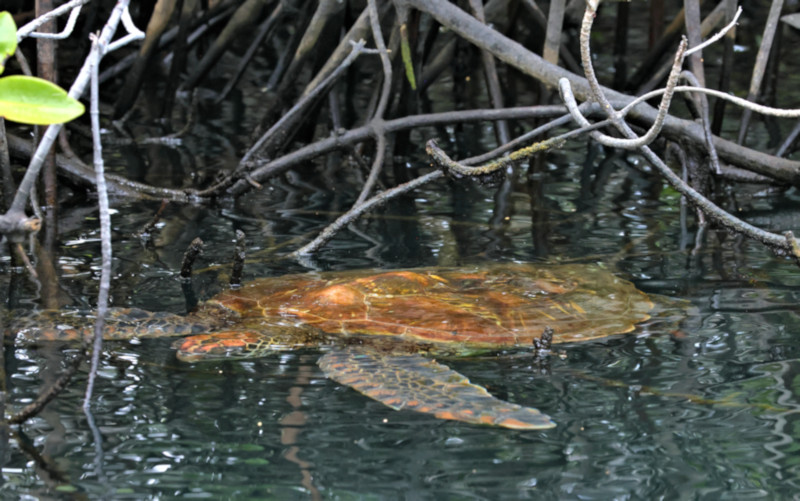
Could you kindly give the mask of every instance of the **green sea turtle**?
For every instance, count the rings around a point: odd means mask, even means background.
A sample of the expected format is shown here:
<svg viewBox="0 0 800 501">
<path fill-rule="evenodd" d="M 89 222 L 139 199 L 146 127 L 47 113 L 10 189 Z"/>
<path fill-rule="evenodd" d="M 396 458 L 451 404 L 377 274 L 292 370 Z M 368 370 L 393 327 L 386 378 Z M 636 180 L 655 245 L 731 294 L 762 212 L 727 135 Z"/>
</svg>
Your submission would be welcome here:
<svg viewBox="0 0 800 501">
<path fill-rule="evenodd" d="M 187 316 L 132 309 L 111 309 L 104 338 L 117 339 L 136 337 L 189 336 L 176 342 L 178 358 L 187 362 L 262 356 L 273 351 L 318 345 L 324 353 L 318 364 L 327 376 L 395 409 L 409 409 L 448 419 L 520 429 L 546 429 L 556 425 L 538 410 L 497 399 L 462 375 L 435 360 L 506 349 L 534 347 L 546 329 L 556 343 L 578 342 L 628 332 L 649 318 L 654 305 L 650 298 L 631 284 L 600 267 L 591 265 L 494 264 L 482 266 L 381 271 L 372 270 L 298 274 L 252 281 L 239 288 L 220 293 Z M 56 321 L 21 322 L 14 329 L 21 336 L 37 339 L 75 339 L 92 331 L 60 315 Z"/>
</svg>

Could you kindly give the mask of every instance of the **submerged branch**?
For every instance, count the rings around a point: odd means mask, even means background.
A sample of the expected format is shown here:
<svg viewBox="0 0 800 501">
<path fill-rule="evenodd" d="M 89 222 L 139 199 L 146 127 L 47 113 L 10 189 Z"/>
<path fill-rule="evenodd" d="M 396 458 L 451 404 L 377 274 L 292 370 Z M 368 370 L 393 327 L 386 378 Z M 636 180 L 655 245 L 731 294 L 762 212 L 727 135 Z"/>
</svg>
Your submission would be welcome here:
<svg viewBox="0 0 800 501">
<path fill-rule="evenodd" d="M 410 191 L 430 182 L 443 177 L 443 171 L 436 170 L 410 181 L 397 186 L 375 195 L 361 204 L 355 206 L 338 218 L 330 225 L 323 230 L 316 238 L 304 246 L 289 254 L 287 257 L 295 259 L 314 253 L 326 243 L 335 236 L 335 234 L 347 225 L 354 222 L 364 214 L 377 207 L 385 203 L 390 199 Z"/>
</svg>

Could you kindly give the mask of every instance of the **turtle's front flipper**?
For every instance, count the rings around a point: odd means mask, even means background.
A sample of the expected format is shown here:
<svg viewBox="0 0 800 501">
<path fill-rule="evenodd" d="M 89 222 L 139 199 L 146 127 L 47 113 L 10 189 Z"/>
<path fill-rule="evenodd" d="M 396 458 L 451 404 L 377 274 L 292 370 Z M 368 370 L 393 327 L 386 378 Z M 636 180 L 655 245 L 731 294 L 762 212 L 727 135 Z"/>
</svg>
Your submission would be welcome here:
<svg viewBox="0 0 800 501">
<path fill-rule="evenodd" d="M 472 384 L 466 377 L 443 365 L 417 354 L 399 355 L 387 355 L 375 352 L 352 349 L 331 351 L 319 360 L 320 367 L 331 379 L 355 389 L 361 393 L 396 410 L 407 409 L 434 415 L 438 418 L 462 421 L 471 423 L 492 425 L 515 429 L 546 429 L 554 427 L 555 423 L 546 415 L 535 409 L 503 401 L 492 396 L 483 387 Z"/>
</svg>

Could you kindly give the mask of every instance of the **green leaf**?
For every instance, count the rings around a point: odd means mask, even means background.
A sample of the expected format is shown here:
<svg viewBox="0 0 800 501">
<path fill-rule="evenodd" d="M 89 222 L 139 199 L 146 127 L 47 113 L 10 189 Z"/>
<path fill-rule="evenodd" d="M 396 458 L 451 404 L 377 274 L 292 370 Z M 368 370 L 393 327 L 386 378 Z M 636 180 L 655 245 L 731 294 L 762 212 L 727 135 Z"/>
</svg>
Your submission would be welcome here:
<svg viewBox="0 0 800 501">
<path fill-rule="evenodd" d="M 262 458 L 248 458 L 243 461 L 243 463 L 248 465 L 259 466 L 265 466 L 270 464 L 269 460 Z"/>
<path fill-rule="evenodd" d="M 34 77 L 16 75 L 0 78 L 0 116 L 12 121 L 30 124 L 44 125 L 67 122 L 79 116 L 84 113 L 84 106 L 78 101 L 70 97 L 64 89 L 46 80 Z"/>
<path fill-rule="evenodd" d="M 10 13 L 3 11 L 5 12 L 0 12 L 0 75 L 4 70 L 4 61 L 16 51 L 17 43 L 17 28 L 13 19 Z"/>
<path fill-rule="evenodd" d="M 402 24 L 400 28 L 401 40 L 401 56 L 404 64 L 406 76 L 412 89 L 413 90 L 417 90 L 410 47 L 408 37 L 406 24 Z"/>
</svg>

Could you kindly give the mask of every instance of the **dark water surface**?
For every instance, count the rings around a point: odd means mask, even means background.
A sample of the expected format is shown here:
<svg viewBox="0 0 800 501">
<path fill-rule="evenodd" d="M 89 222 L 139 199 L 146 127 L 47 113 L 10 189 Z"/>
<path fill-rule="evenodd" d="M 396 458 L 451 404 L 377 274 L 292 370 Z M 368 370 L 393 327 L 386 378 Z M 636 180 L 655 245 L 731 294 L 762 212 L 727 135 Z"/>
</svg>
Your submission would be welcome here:
<svg viewBox="0 0 800 501">
<path fill-rule="evenodd" d="M 247 278 L 318 269 L 398 268 L 496 261 L 549 261 L 601 263 L 646 291 L 689 301 L 682 322 L 655 321 L 629 334 L 563 348 L 564 356 L 552 355 L 544 367 L 525 353 L 512 352 L 446 362 L 501 398 L 544 411 L 559 424 L 549 431 L 516 431 L 444 421 L 411 412 L 396 412 L 324 377 L 316 363 L 320 353 L 312 348 L 256 360 L 197 364 L 178 363 L 167 339 L 106 343 L 92 410 L 103 441 L 96 443 L 81 407 L 86 381 L 85 368 L 60 397 L 3 443 L 1 497 L 11 499 L 439 499 L 800 499 L 800 321 L 797 316 L 800 270 L 793 262 L 776 257 L 756 243 L 711 231 L 696 250 L 693 211 L 682 224 L 680 198 L 651 175 L 636 169 L 646 166 L 635 154 L 605 155 L 576 141 L 527 176 L 527 164 L 509 199 L 507 214 L 497 216 L 493 187 L 449 180 L 426 186 L 343 231 L 314 258 L 302 263 L 276 260 L 275 255 L 296 248 L 352 204 L 360 175 L 346 155 L 331 155 L 305 170 L 270 182 L 263 190 L 210 207 L 167 206 L 150 247 L 134 235 L 158 209 L 157 202 L 115 204 L 113 303 L 183 313 L 186 305 L 177 273 L 184 248 L 198 235 L 207 245 L 192 286 L 201 300 L 224 288 L 236 228 L 248 234 Z M 179 147 L 106 148 L 109 167 L 146 182 L 172 184 L 187 177 L 204 178 L 233 165 L 254 123 L 259 91 L 246 84 L 238 103 L 203 107 L 199 124 Z M 62 252 L 57 265 L 64 304 L 73 307 L 94 306 L 99 273 L 100 245 L 93 201 L 66 201 L 62 209 Z M 6 413 L 22 408 L 63 369 L 66 346 L 8 347 L 5 354 Z M 738 188 L 725 194 L 724 207 L 767 229 L 797 231 L 799 193 Z M 452 128 L 448 150 L 460 158 L 492 148 L 493 133 L 486 125 Z M 411 137 L 420 148 L 395 161 L 410 170 L 428 165 L 420 146 L 436 131 L 417 131 Z M 37 306 L 37 287 L 23 276 L 19 302 L 24 309 Z M 8 255 L 0 256 L 0 285 L 5 292 L 11 275 Z"/>
<path fill-rule="evenodd" d="M 541 259 L 603 263 L 647 292 L 686 299 L 693 305 L 680 325 L 656 322 L 628 335 L 563 348 L 566 356 L 550 356 L 548 371 L 522 352 L 448 361 L 450 365 L 505 399 L 541 409 L 559 424 L 553 431 L 523 432 L 442 421 L 410 412 L 396 412 L 324 377 L 315 364 L 320 352 L 310 349 L 255 360 L 190 365 L 178 362 L 165 339 L 106 344 L 93 410 L 104 441 L 99 455 L 80 407 L 85 385 L 85 370 L 57 400 L 9 441 L 4 459 L 2 492 L 11 497 L 88 496 L 92 498 L 325 499 L 721 499 L 792 498 L 800 486 L 800 377 L 800 328 L 796 312 L 799 271 L 792 262 L 774 257 L 755 243 L 711 232 L 704 247 L 692 253 L 693 233 L 681 232 L 680 205 L 673 193 L 632 168 L 637 158 L 611 160 L 604 168 L 605 184 L 599 192 L 576 180 L 600 173 L 581 147 L 549 156 L 538 201 L 532 202 L 528 189 L 535 183 L 520 183 L 511 198 L 514 210 L 506 227 L 492 230 L 486 223 L 493 211 L 492 190 L 468 183 L 454 188 L 447 181 L 421 189 L 405 206 L 398 204 L 342 233 L 312 264 L 322 269 L 342 269 Z M 228 208 L 168 207 L 152 250 L 130 234 L 148 220 L 156 204 L 117 205 L 113 303 L 182 312 L 184 300 L 176 273 L 182 250 L 193 236 L 202 236 L 209 248 L 202 263 L 216 265 L 196 274 L 194 286 L 202 298 L 218 290 L 228 267 L 233 228 L 245 229 L 250 241 L 249 277 L 304 270 L 298 263 L 269 261 L 262 249 L 321 227 L 331 216 L 323 209 L 335 204 L 311 184 L 286 182 Z M 69 209 L 85 228 L 65 231 L 65 252 L 59 263 L 65 293 L 75 305 L 93 301 L 100 257 L 92 210 Z M 26 404 L 63 365 L 62 347 L 14 348 L 6 351 L 7 409 Z M 797 194 L 737 194 L 742 214 L 766 226 L 790 221 Z M 36 291 L 26 282 L 23 303 L 35 300 Z"/>
</svg>

